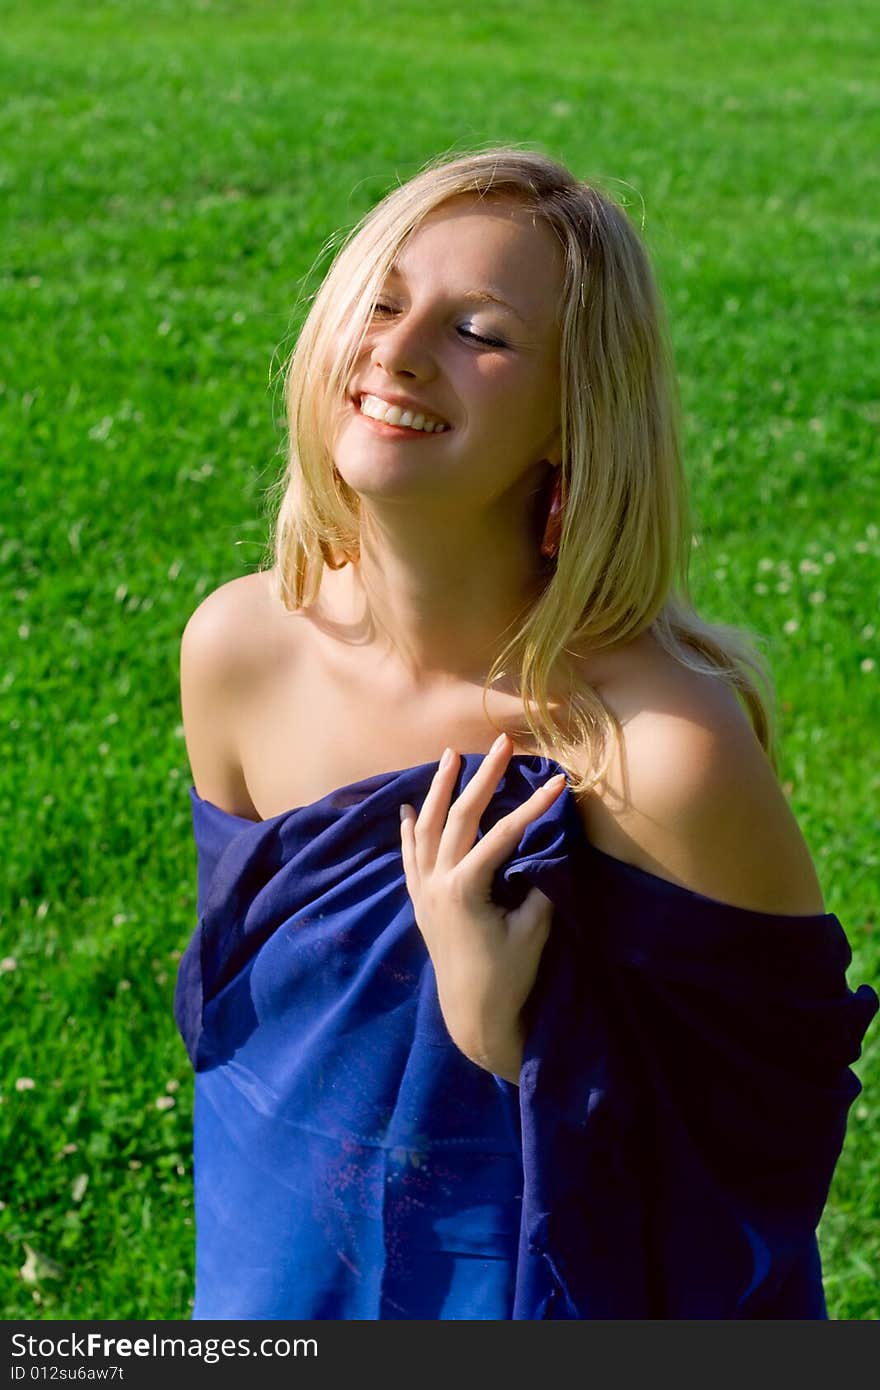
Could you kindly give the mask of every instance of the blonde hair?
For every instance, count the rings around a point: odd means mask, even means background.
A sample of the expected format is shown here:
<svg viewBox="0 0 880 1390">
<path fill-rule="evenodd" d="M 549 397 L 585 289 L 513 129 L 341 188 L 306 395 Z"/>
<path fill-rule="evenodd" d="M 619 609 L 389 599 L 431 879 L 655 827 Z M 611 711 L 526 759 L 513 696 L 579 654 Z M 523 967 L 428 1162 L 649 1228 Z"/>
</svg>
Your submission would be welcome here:
<svg viewBox="0 0 880 1390">
<path fill-rule="evenodd" d="M 318 595 L 324 563 L 336 570 L 359 556 L 360 499 L 339 475 L 330 452 L 338 417 L 380 288 L 404 242 L 431 211 L 460 194 L 518 202 L 549 224 L 565 253 L 560 325 L 562 527 L 558 553 L 542 590 L 494 661 L 483 690 L 484 711 L 489 688 L 510 669 L 515 674 L 527 724 L 541 752 L 567 767 L 575 792 L 585 792 L 602 779 L 611 760 L 611 732 L 621 727 L 594 689 L 571 679 L 561 724 L 547 703 L 551 680 L 575 650 L 599 651 L 623 644 L 649 628 L 666 651 L 690 669 L 727 681 L 742 698 L 758 740 L 776 772 L 772 680 L 755 638 L 742 629 L 707 621 L 697 614 L 689 592 L 688 572 L 692 543 L 690 508 L 681 455 L 680 397 L 665 312 L 645 247 L 623 208 L 593 183 L 584 182 L 544 154 L 510 146 L 433 159 L 414 177 L 391 192 L 348 233 L 317 293 L 285 368 L 284 394 L 288 427 L 288 465 L 270 493 L 280 497 L 267 548 L 280 599 L 289 611 L 309 606 Z M 585 748 L 591 756 L 587 772 L 580 774 Z"/>
</svg>

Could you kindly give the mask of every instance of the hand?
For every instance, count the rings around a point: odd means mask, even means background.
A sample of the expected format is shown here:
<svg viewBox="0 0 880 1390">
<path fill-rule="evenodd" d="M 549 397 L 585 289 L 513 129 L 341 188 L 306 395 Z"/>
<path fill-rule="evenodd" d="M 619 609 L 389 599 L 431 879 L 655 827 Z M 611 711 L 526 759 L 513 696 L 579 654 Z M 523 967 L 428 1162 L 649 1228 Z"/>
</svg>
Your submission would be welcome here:
<svg viewBox="0 0 880 1390">
<path fill-rule="evenodd" d="M 564 773 L 550 779 L 523 803 L 501 819 L 475 844 L 479 823 L 513 751 L 508 735 L 501 735 L 450 810 L 450 796 L 458 772 L 459 754 L 447 749 L 417 818 L 411 805 L 401 805 L 401 837 L 404 871 L 417 922 L 434 965 L 440 1007 L 451 1039 L 467 1057 L 483 1066 L 494 1056 L 511 1055 L 517 1039 L 522 1043 L 520 1013 L 534 985 L 540 958 L 550 930 L 554 904 L 535 886 L 518 908 L 506 912 L 491 901 L 493 874 L 513 853 L 529 823 L 545 812 L 566 785 Z"/>
</svg>

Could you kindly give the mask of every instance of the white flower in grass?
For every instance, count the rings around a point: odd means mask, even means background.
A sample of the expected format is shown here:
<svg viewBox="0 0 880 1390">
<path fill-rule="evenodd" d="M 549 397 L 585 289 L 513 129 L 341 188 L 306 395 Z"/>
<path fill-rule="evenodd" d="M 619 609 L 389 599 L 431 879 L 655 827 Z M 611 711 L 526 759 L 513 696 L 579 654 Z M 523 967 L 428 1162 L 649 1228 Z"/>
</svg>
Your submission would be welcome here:
<svg viewBox="0 0 880 1390">
<path fill-rule="evenodd" d="M 16 1091 L 22 1092 L 34 1089 L 36 1084 L 32 1077 L 18 1077 L 15 1082 L 15 1087 Z"/>
<path fill-rule="evenodd" d="M 65 1273 L 60 1265 L 42 1252 L 23 1241 L 22 1245 L 26 1255 L 25 1263 L 20 1269 L 20 1274 L 23 1282 L 31 1286 L 47 1278 L 58 1279 Z"/>
<path fill-rule="evenodd" d="M 166 1094 L 158 1097 L 155 1101 L 156 1108 L 162 1111 L 172 1108 L 176 1104 L 174 1097 Z"/>
<path fill-rule="evenodd" d="M 789 634 L 796 632 L 799 627 L 799 623 L 797 619 L 789 619 L 784 623 L 783 628 L 784 631 Z"/>
<path fill-rule="evenodd" d="M 17 959 L 11 956 L 7 956 L 0 960 L 0 973 L 11 972 L 17 970 Z"/>
<path fill-rule="evenodd" d="M 860 669 L 864 672 L 872 672 L 875 668 L 875 663 L 874 659 L 869 657 L 864 659 L 860 664 Z"/>
</svg>

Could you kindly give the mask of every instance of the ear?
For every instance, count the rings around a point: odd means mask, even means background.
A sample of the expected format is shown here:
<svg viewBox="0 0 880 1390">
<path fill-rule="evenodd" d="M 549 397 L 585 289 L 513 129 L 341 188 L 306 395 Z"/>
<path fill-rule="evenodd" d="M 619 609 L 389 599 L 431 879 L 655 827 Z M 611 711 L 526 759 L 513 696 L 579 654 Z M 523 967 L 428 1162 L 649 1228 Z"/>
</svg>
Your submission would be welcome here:
<svg viewBox="0 0 880 1390">
<path fill-rule="evenodd" d="M 558 427 L 548 439 L 543 450 L 543 457 L 554 467 L 560 466 L 562 457 L 561 450 L 561 428 Z"/>
</svg>

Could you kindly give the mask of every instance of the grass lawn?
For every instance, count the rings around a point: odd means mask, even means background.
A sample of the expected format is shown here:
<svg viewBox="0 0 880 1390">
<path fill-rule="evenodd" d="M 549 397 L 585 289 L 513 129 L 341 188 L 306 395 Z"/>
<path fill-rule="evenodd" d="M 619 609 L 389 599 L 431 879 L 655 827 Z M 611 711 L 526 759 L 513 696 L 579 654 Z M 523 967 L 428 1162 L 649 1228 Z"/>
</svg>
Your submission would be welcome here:
<svg viewBox="0 0 880 1390">
<path fill-rule="evenodd" d="M 778 694 L 784 785 L 817 864 L 828 911 L 838 913 L 854 948 L 849 983 L 877 982 L 880 501 L 877 458 L 878 284 L 877 115 L 876 8 L 862 0 L 835 9 L 817 0 L 612 4 L 486 0 L 477 8 L 440 0 L 431 5 L 211 0 L 43 0 L 33 7 L 2 1 L 2 192 L 7 214 L 0 272 L 7 327 L 0 337 L 0 546 L 6 643 L 0 678 L 0 769 L 4 814 L 0 954 L 3 1066 L 0 1075 L 0 1309 L 4 1318 L 188 1318 L 192 1294 L 191 1071 L 171 1016 L 176 964 L 195 925 L 195 863 L 178 692 L 179 634 L 206 592 L 261 563 L 266 525 L 264 493 L 283 462 L 280 366 L 297 330 L 296 300 L 326 241 L 436 153 L 509 140 L 543 150 L 623 199 L 648 242 L 669 307 L 686 415 L 686 458 L 699 540 L 692 567 L 694 594 L 707 616 L 746 625 L 769 639 Z M 820 1231 L 830 1317 L 876 1319 L 880 1236 L 879 1027 L 872 1027 L 858 1072 L 863 1082 Z"/>
</svg>

